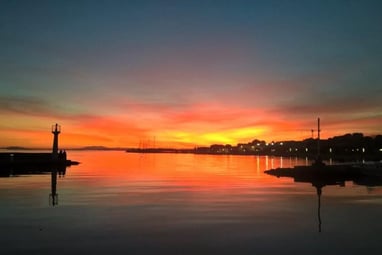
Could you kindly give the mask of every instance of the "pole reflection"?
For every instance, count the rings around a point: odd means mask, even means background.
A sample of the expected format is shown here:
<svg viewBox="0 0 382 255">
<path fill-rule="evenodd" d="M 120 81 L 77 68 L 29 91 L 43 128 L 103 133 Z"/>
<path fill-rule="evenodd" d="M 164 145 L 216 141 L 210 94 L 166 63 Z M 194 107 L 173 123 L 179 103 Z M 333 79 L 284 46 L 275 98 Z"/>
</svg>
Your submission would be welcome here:
<svg viewBox="0 0 382 255">
<path fill-rule="evenodd" d="M 295 183 L 310 183 L 316 188 L 317 200 L 317 204 L 318 232 L 322 232 L 321 203 L 321 199 L 324 187 L 337 185 L 338 186 L 344 187 L 346 181 L 351 181 L 355 184 L 365 186 L 369 189 L 370 187 L 377 186 L 382 186 L 382 177 L 377 175 L 373 176 L 362 174 L 351 168 L 347 169 L 342 167 L 338 169 L 334 168 L 310 166 L 298 166 L 293 168 L 283 168 L 273 169 L 265 171 L 265 173 L 278 177 L 286 177 L 293 178 Z"/>
</svg>

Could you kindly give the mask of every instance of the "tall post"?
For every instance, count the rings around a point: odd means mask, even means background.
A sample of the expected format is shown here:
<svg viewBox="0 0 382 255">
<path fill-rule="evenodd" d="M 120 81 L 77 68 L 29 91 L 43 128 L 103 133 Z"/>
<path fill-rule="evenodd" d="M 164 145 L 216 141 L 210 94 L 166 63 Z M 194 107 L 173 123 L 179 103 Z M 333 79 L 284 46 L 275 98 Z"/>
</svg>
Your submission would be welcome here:
<svg viewBox="0 0 382 255">
<path fill-rule="evenodd" d="M 56 124 L 52 126 L 52 132 L 54 136 L 53 140 L 52 157 L 53 160 L 57 160 L 58 158 L 58 135 L 60 134 L 61 130 L 61 126 L 56 123 Z"/>
<path fill-rule="evenodd" d="M 317 147 L 317 155 L 319 159 L 320 157 L 320 130 L 321 132 L 320 127 L 320 118 L 318 118 L 318 121 L 317 126 L 318 124 L 317 130 L 318 134 Z"/>
<path fill-rule="evenodd" d="M 322 166 L 325 164 L 322 161 L 320 153 L 320 130 L 321 132 L 320 125 L 320 118 L 318 118 L 317 125 L 317 157 L 315 162 L 314 165 L 318 166 Z"/>
</svg>

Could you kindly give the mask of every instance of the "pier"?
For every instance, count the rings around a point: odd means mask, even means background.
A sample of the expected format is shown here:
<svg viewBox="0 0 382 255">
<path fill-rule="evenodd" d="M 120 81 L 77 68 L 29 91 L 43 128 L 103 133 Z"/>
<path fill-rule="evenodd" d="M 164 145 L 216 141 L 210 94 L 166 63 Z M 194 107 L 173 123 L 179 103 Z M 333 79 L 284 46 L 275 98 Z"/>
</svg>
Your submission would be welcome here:
<svg viewBox="0 0 382 255">
<path fill-rule="evenodd" d="M 59 150 L 58 144 L 59 140 L 58 137 L 61 132 L 61 128 L 58 124 L 52 125 L 53 143 L 52 152 L 43 153 L 25 152 L 10 152 L 0 153 L 0 176 L 9 176 L 11 173 L 24 174 L 40 172 L 51 172 L 51 169 L 64 168 L 68 166 L 79 164 L 78 162 L 67 159 L 66 151 Z"/>
<path fill-rule="evenodd" d="M 343 183 L 346 181 L 350 181 L 359 182 L 370 178 L 382 182 L 382 168 L 380 162 L 375 162 L 372 164 L 353 164 L 355 163 L 341 164 L 327 165 L 322 161 L 320 147 L 320 117 L 317 120 L 317 155 L 315 160 L 311 166 L 296 166 L 293 168 L 280 168 L 267 170 L 265 173 L 279 177 L 291 177 L 297 182 L 326 183 L 334 184 Z"/>
</svg>

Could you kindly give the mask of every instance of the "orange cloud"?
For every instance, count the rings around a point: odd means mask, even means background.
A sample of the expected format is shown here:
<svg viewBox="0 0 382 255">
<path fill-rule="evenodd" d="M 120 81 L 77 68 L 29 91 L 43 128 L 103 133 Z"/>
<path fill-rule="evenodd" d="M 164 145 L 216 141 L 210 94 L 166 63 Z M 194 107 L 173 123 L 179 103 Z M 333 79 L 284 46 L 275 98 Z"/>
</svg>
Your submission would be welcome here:
<svg viewBox="0 0 382 255">
<path fill-rule="evenodd" d="M 50 126 L 56 122 L 62 125 L 62 133 L 60 137 L 60 144 L 65 148 L 92 145 L 100 145 L 116 147 L 136 147 L 143 143 L 147 146 L 168 147 L 188 147 L 209 145 L 214 143 L 227 144 L 233 144 L 259 139 L 270 141 L 297 139 L 304 139 L 311 136 L 310 129 L 316 129 L 316 117 L 322 117 L 322 137 L 328 137 L 342 134 L 346 132 L 361 132 L 366 129 L 370 134 L 380 133 L 381 114 L 370 112 L 371 107 L 375 107 L 374 101 L 360 104 L 358 109 L 364 109 L 356 113 L 351 111 L 356 105 L 343 99 L 342 105 L 328 104 L 328 106 L 313 102 L 305 108 L 303 103 L 283 107 L 278 103 L 272 107 L 260 106 L 256 107 L 243 104 L 232 104 L 232 102 L 200 100 L 199 102 L 155 102 L 124 99 L 117 97 L 106 106 L 94 103 L 92 113 L 66 112 L 59 108 L 51 108 L 49 104 L 36 100 L 27 100 L 24 104 L 21 99 L 12 107 L 10 99 L 3 99 L 2 103 L 5 107 L 0 113 L 1 119 L 8 120 L 0 125 L 0 146 L 34 146 L 50 148 L 51 144 Z M 341 107 L 350 108 L 341 112 Z M 337 110 L 332 113 L 330 109 Z"/>
</svg>

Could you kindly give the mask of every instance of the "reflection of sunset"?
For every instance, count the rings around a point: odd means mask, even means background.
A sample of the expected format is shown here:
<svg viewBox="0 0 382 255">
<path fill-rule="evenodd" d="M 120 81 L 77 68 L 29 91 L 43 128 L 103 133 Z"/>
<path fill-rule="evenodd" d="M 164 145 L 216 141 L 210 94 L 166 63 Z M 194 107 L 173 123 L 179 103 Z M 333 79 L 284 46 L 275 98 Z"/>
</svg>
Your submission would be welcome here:
<svg viewBox="0 0 382 255">
<path fill-rule="evenodd" d="M 1 241 L 3 254 L 26 254 L 31 251 L 50 254 L 88 251 L 92 254 L 241 254 L 350 254 L 381 250 L 380 234 L 382 230 L 380 189 L 354 185 L 350 188 L 331 184 L 319 189 L 315 181 L 300 183 L 289 177 L 279 178 L 264 173 L 265 169 L 311 164 L 308 159 L 258 155 L 290 155 L 320 159 L 367 160 L 380 156 L 379 139 L 369 139 L 382 133 L 382 81 L 381 68 L 382 46 L 382 1 L 282 1 L 214 0 L 204 1 L 106 0 L 58 1 L 0 1 L 0 151 L 8 151 L 2 162 L 14 173 L 19 165 L 34 168 L 12 153 L 24 149 L 29 152 L 65 150 L 68 159 L 81 163 L 67 168 L 65 176 L 55 174 L 0 177 Z M 62 154 L 54 154 L 36 165 L 48 167 L 65 162 Z M 322 209 L 323 235 L 317 236 L 317 204 Z M 52 125 L 61 125 L 57 148 L 53 145 Z M 59 205 L 54 208 L 47 208 L 49 195 Z M 315 143 L 319 133 L 323 141 Z M 344 136 L 334 141 L 333 136 Z"/>
<path fill-rule="evenodd" d="M 74 158 L 85 163 L 68 170 L 69 175 L 81 175 L 82 169 L 87 170 L 87 174 L 91 174 L 85 181 L 95 185 L 99 182 L 121 183 L 131 184 L 137 182 L 157 182 L 166 183 L 171 186 L 181 186 L 194 189 L 217 188 L 225 188 L 232 189 L 250 186 L 271 186 L 280 182 L 277 178 L 264 174 L 264 170 L 274 167 L 289 166 L 296 163 L 294 158 L 292 162 L 288 162 L 292 159 L 283 159 L 279 157 L 247 156 L 236 156 L 222 155 L 218 156 L 206 155 L 182 154 L 139 154 L 119 152 L 101 152 L 83 153 L 69 152 Z M 103 177 L 92 180 L 92 175 Z M 305 164 L 304 160 L 298 160 L 299 164 Z M 290 180 L 283 180 L 282 182 L 290 182 Z"/>
<path fill-rule="evenodd" d="M 268 206 L 266 201 L 277 201 L 281 196 L 297 194 L 315 198 L 315 189 L 311 183 L 295 183 L 293 178 L 279 178 L 263 173 L 266 169 L 308 164 L 305 159 L 257 156 L 209 155 L 179 154 L 151 154 L 127 153 L 120 151 L 69 151 L 70 157 L 83 163 L 79 165 L 68 168 L 65 177 L 59 183 L 60 188 L 77 196 L 71 196 L 72 202 L 79 205 L 99 203 L 107 205 L 122 205 L 126 206 L 145 205 L 156 207 L 156 205 L 173 206 L 184 204 L 196 210 L 215 210 L 227 212 L 232 210 L 246 212 L 243 208 L 258 208 L 260 202 L 263 206 Z M 365 187 L 356 187 L 349 190 L 343 187 L 335 186 L 328 186 L 323 188 L 325 196 L 345 192 L 347 197 L 365 191 Z M 241 208 L 235 208 L 239 203 Z M 70 194 L 61 194 L 65 197 Z"/>
</svg>

